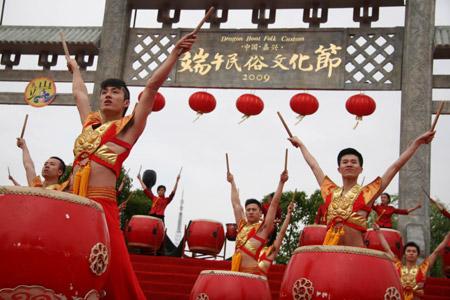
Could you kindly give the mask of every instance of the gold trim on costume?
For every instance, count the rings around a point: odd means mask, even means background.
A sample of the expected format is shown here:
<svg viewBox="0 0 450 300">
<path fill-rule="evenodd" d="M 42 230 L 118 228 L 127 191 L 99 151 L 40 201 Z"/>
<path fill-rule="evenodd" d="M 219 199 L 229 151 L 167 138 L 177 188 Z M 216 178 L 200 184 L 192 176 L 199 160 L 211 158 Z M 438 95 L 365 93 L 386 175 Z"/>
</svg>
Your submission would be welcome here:
<svg viewBox="0 0 450 300">
<path fill-rule="evenodd" d="M 116 164 L 116 159 L 117 161 L 118 154 L 114 152 L 104 144 L 95 152 L 95 156 L 96 156 L 109 164 L 114 165 Z"/>
<path fill-rule="evenodd" d="M 347 246 L 332 246 L 314 245 L 309 246 L 303 246 L 296 249 L 293 253 L 294 254 L 300 253 L 317 252 L 343 253 L 362 255 L 381 258 L 393 261 L 390 256 L 386 253 L 381 251 L 370 249 L 357 247 Z"/>
<path fill-rule="evenodd" d="M 84 206 L 90 207 L 98 210 L 104 213 L 102 206 L 98 203 L 92 200 L 76 195 L 64 192 L 47 189 L 38 188 L 21 186 L 0 186 L 0 194 L 5 194 L 28 195 L 33 195 L 60 200 L 77 204 Z"/>
<path fill-rule="evenodd" d="M 265 276 L 247 273 L 231 271 L 219 270 L 203 270 L 205 271 L 201 271 L 200 275 L 220 275 L 225 276 L 242 277 L 246 278 L 262 280 L 267 282 L 267 278 Z"/>
<path fill-rule="evenodd" d="M 348 220 L 349 217 L 351 217 L 353 210 L 353 205 L 363 188 L 361 185 L 356 184 L 344 195 L 342 195 L 343 187 L 337 187 L 332 191 L 332 195 L 331 202 L 328 208 L 327 213 L 327 224 L 330 224 L 335 217 L 341 217 L 345 220 Z"/>
<path fill-rule="evenodd" d="M 116 201 L 116 195 L 117 193 L 114 187 L 102 186 L 89 186 L 87 191 L 86 198 L 93 199 L 98 198 L 105 199 L 113 201 Z"/>
</svg>

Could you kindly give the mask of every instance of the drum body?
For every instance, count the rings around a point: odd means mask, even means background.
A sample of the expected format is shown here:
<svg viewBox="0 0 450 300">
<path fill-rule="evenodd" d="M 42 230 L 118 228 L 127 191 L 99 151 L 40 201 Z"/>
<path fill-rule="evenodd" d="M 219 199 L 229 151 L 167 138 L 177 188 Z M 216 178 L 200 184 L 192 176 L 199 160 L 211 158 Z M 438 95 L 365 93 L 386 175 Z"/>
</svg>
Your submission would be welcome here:
<svg viewBox="0 0 450 300">
<path fill-rule="evenodd" d="M 225 240 L 225 236 L 223 226 L 220 222 L 212 220 L 199 219 L 192 221 L 188 229 L 187 238 L 187 243 L 190 251 L 192 252 L 205 254 L 210 255 L 217 255 L 221 250 L 223 246 Z"/>
<path fill-rule="evenodd" d="M 64 299 L 59 296 L 69 299 L 98 299 L 106 278 L 110 256 L 110 243 L 108 230 L 103 210 L 100 204 L 89 199 L 62 192 L 39 188 L 21 187 L 0 187 L 0 263 L 2 271 L 0 273 L 0 299 Z"/>
<path fill-rule="evenodd" d="M 324 225 L 309 225 L 304 227 L 300 236 L 299 241 L 299 246 L 316 245 L 323 245 L 324 240 L 326 235 L 326 226 Z"/>
<path fill-rule="evenodd" d="M 443 265 L 443 273 L 445 277 L 450 278 L 450 241 L 449 241 L 443 250 L 441 254 Z"/>
<path fill-rule="evenodd" d="M 401 282 L 397 271 L 392 261 L 386 253 L 370 249 L 344 246 L 306 246 L 297 248 L 291 258 L 282 280 L 280 291 L 280 299 L 328 299 L 332 300 L 345 299 L 349 300 L 368 299 L 372 300 L 380 299 L 401 300 L 403 295 Z"/>
<path fill-rule="evenodd" d="M 227 300 L 234 299 L 257 300 L 272 300 L 271 293 L 266 277 L 257 275 L 238 272 L 218 270 L 207 270 L 200 273 L 191 291 L 189 300 L 203 300 L 207 299 L 214 300 Z"/>
<path fill-rule="evenodd" d="M 152 250 L 159 249 L 164 238 L 165 234 L 164 224 L 161 219 L 155 217 L 144 215 L 134 215 L 131 219 L 128 225 L 126 232 L 128 246 L 132 248 L 137 248 L 147 250 Z"/>
<path fill-rule="evenodd" d="M 380 228 L 391 250 L 398 258 L 402 258 L 403 254 L 403 241 L 401 233 L 397 230 L 385 228 Z M 370 249 L 382 251 L 384 252 L 384 249 L 379 238 L 378 234 L 372 229 L 368 229 L 364 236 L 364 242 L 366 246 Z"/>
<path fill-rule="evenodd" d="M 226 238 L 230 241 L 235 241 L 237 236 L 237 224 L 233 223 L 227 223 L 226 226 Z"/>
</svg>

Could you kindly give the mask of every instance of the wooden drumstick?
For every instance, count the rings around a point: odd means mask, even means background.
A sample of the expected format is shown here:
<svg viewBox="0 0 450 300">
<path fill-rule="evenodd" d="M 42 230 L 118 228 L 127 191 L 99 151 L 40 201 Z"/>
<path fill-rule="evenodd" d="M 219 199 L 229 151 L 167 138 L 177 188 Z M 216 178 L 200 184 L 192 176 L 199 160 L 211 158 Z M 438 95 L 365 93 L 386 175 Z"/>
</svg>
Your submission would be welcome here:
<svg viewBox="0 0 450 300">
<path fill-rule="evenodd" d="M 180 170 L 178 175 L 180 176 L 183 169 L 183 165 Z"/>
<path fill-rule="evenodd" d="M 20 137 L 21 138 L 23 138 L 25 130 L 27 123 L 28 118 L 28 114 L 27 113 L 25 119 L 22 130 Z"/>
<path fill-rule="evenodd" d="M 208 11 L 204 17 L 192 33 L 192 35 L 193 35 L 197 34 L 199 30 L 200 30 L 202 26 L 206 21 L 212 13 L 214 11 L 214 7 L 211 7 Z M 182 54 L 185 49 L 186 48 L 180 48 L 177 54 L 179 57 Z"/>
<path fill-rule="evenodd" d="M 132 197 L 134 195 L 135 191 L 133 191 L 125 202 L 124 201 L 125 205 L 126 205 Z"/>
<path fill-rule="evenodd" d="M 292 201 L 290 202 L 294 202 L 297 190 L 296 188 L 293 194 Z"/>
<path fill-rule="evenodd" d="M 63 33 L 61 30 L 60 35 L 64 51 L 66 58 L 67 59 L 71 58 L 70 57 L 69 51 L 65 40 L 64 37 Z"/>
<path fill-rule="evenodd" d="M 8 168 L 8 176 L 12 176 L 10 174 L 10 170 L 8 165 L 7 170 Z"/>
<path fill-rule="evenodd" d="M 443 101 L 442 101 L 438 110 L 436 114 L 436 116 L 433 123 L 431 128 L 430 130 L 431 132 L 434 131 L 436 125 L 439 118 L 441 112 L 444 106 L 445 102 Z"/>
<path fill-rule="evenodd" d="M 227 152 L 226 155 L 226 159 L 227 173 L 230 173 L 229 165 L 228 154 Z"/>
<path fill-rule="evenodd" d="M 292 134 L 289 129 L 282 116 L 281 116 L 280 112 L 277 112 L 278 115 L 286 130 L 290 138 L 291 137 L 292 139 Z"/>
<path fill-rule="evenodd" d="M 431 200 L 431 198 L 424 188 L 421 186 L 421 188 L 422 190 L 429 200 Z"/>
<path fill-rule="evenodd" d="M 141 173 L 142 165 L 140 165 L 140 167 L 138 173 L 139 175 Z"/>
<path fill-rule="evenodd" d="M 288 156 L 288 150 L 286 147 L 285 158 L 285 172 L 287 170 Z"/>
<path fill-rule="evenodd" d="M 376 218 L 375 220 L 373 209 L 371 212 L 371 214 L 373 222 L 374 224 L 376 222 Z"/>
</svg>

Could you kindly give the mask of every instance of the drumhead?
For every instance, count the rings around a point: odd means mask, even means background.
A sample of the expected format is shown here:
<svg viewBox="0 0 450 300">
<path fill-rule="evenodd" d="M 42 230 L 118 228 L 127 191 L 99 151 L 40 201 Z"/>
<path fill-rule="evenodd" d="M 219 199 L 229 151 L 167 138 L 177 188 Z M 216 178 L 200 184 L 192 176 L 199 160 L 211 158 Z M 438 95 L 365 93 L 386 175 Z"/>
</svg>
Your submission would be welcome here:
<svg viewBox="0 0 450 300">
<path fill-rule="evenodd" d="M 315 227 L 320 228 L 326 228 L 326 225 L 314 224 L 310 224 L 312 225 L 306 225 L 303 229 L 303 230 L 307 228 L 311 228 Z"/>
<path fill-rule="evenodd" d="M 267 281 L 267 278 L 264 276 L 253 274 L 241 272 L 232 271 L 218 270 L 203 270 L 205 271 L 201 271 L 200 275 L 213 275 L 239 277 L 254 279 L 260 280 Z"/>
<path fill-rule="evenodd" d="M 352 254 L 369 256 L 381 258 L 386 259 L 392 261 L 391 257 L 385 252 L 371 249 L 358 247 L 346 246 L 314 245 L 309 246 L 303 246 L 296 249 L 293 254 L 313 252 L 317 252 L 344 253 Z"/>
<path fill-rule="evenodd" d="M 162 220 L 159 218 L 147 215 L 133 215 L 131 219 L 136 218 L 142 218 L 153 219 L 158 221 L 162 223 Z"/>
<path fill-rule="evenodd" d="M 395 232 L 401 235 L 400 231 L 390 228 L 380 228 L 380 230 L 387 232 Z M 373 228 L 369 229 L 366 231 L 373 231 Z"/>
<path fill-rule="evenodd" d="M 0 194 L 7 194 L 22 195 L 37 196 L 59 200 L 65 201 L 93 208 L 98 210 L 104 213 L 102 206 L 97 202 L 87 198 L 65 192 L 58 191 L 36 187 L 16 186 L 0 186 Z"/>
</svg>

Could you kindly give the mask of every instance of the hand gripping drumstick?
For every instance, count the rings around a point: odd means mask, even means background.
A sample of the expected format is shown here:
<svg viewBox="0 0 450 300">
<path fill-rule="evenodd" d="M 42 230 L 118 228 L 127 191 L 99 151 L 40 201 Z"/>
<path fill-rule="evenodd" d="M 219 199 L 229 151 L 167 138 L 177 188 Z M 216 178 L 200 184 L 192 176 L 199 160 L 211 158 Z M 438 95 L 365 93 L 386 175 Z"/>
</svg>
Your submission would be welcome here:
<svg viewBox="0 0 450 300">
<path fill-rule="evenodd" d="M 64 52 L 67 60 L 68 58 L 69 60 L 70 56 L 69 51 L 63 35 L 63 32 L 60 32 L 60 35 L 62 43 L 64 50 Z"/>
<path fill-rule="evenodd" d="M 292 134 L 289 129 L 282 116 L 281 116 L 280 112 L 277 112 L 278 115 L 286 130 L 290 138 L 291 137 L 292 139 Z"/>
<path fill-rule="evenodd" d="M 439 108 L 431 128 L 430 130 L 431 132 L 434 131 L 436 125 L 439 118 L 441 112 L 444 106 L 445 102 L 443 101 L 442 101 Z"/>
<path fill-rule="evenodd" d="M 211 7 L 208 11 L 204 17 L 192 33 L 192 35 L 193 35 L 197 34 L 199 30 L 200 30 L 202 26 L 206 21 L 212 13 L 214 11 L 214 7 Z M 179 57 L 185 49 L 186 48 L 180 48 L 177 54 Z"/>
<path fill-rule="evenodd" d="M 20 137 L 21 138 L 23 138 L 27 122 L 28 118 L 28 114 L 27 113 L 25 119 L 22 130 Z"/>
</svg>

